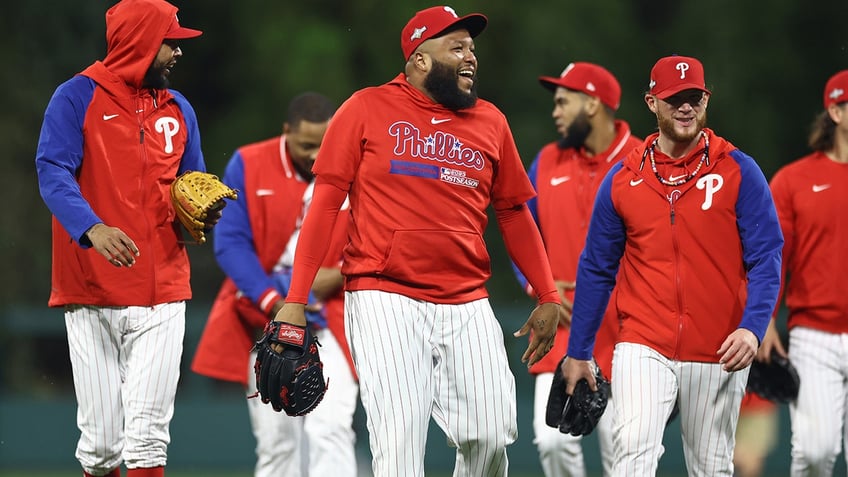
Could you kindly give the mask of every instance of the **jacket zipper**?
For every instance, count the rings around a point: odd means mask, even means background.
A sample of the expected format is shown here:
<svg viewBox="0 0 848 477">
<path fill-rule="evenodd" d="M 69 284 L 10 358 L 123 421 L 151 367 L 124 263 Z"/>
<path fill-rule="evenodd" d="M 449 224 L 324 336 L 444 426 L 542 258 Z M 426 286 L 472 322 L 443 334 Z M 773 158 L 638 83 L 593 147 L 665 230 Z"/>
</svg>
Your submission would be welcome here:
<svg viewBox="0 0 848 477">
<path fill-rule="evenodd" d="M 674 192 L 669 196 L 670 210 L 670 218 L 672 241 L 673 248 L 675 291 L 677 299 L 678 310 L 677 317 L 677 333 L 675 337 L 674 356 L 676 360 L 680 354 L 681 338 L 683 331 L 684 322 L 683 303 L 683 290 L 680 269 L 680 246 L 677 232 L 675 206 L 680 194 L 674 194 Z"/>
</svg>

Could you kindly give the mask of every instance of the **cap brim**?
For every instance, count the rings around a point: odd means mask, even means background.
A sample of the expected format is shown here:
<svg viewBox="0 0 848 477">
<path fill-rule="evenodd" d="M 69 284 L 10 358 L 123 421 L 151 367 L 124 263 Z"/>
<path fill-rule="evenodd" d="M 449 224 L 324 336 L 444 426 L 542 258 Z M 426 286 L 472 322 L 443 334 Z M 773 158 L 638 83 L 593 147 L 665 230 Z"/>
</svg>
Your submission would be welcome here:
<svg viewBox="0 0 848 477">
<path fill-rule="evenodd" d="M 202 35 L 202 31 L 183 27 L 178 28 L 165 34 L 164 39 L 186 39 L 198 37 Z"/>
<path fill-rule="evenodd" d="M 558 87 L 565 87 L 560 83 L 561 79 L 556 77 L 545 76 L 541 76 L 537 79 L 542 86 L 550 91 L 555 92 Z"/>
<path fill-rule="evenodd" d="M 654 93 L 657 97 L 664 100 L 674 95 L 683 91 L 693 89 L 702 91 L 708 94 L 711 94 L 711 92 L 703 87 L 696 84 L 679 84 L 681 85 L 676 85 L 665 90 L 660 92 Z"/>
<path fill-rule="evenodd" d="M 443 29 L 431 37 L 432 38 L 438 37 L 450 31 L 462 28 L 466 29 L 472 38 L 477 36 L 486 28 L 488 21 L 487 17 L 481 14 L 473 13 L 460 18 Z"/>
</svg>

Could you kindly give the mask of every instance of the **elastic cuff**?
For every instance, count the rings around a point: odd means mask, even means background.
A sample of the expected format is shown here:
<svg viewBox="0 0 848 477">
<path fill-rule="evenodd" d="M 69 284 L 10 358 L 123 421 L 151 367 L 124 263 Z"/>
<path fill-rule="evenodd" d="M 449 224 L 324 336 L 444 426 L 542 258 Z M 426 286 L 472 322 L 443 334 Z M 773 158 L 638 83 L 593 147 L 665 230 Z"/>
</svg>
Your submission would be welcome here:
<svg viewBox="0 0 848 477">
<path fill-rule="evenodd" d="M 260 297 L 258 304 L 259 308 L 267 315 L 269 315 L 272 309 L 274 304 L 283 297 L 273 288 L 268 288 Z"/>
<path fill-rule="evenodd" d="M 540 296 L 539 296 L 538 300 L 538 304 L 553 303 L 559 304 L 561 302 L 558 291 L 555 289 Z"/>
</svg>

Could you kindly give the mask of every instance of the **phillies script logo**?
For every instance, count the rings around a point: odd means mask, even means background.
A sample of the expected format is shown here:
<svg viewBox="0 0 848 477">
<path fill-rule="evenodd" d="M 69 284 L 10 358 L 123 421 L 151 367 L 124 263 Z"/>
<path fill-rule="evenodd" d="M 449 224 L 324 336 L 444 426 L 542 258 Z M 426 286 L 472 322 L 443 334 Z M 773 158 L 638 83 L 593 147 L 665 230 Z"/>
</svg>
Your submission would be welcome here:
<svg viewBox="0 0 848 477">
<path fill-rule="evenodd" d="M 302 345 L 304 341 L 305 330 L 292 326 L 282 325 L 279 329 L 278 335 L 277 336 L 278 340 L 289 343 Z"/>
<path fill-rule="evenodd" d="M 407 121 L 399 121 L 389 126 L 389 134 L 396 139 L 394 154 L 401 157 L 407 154 L 413 157 L 467 167 L 478 170 L 482 170 L 485 163 L 483 156 L 480 152 L 467 147 L 457 138 L 453 135 L 442 131 L 437 131 L 428 136 L 422 138 L 419 129 Z"/>
</svg>

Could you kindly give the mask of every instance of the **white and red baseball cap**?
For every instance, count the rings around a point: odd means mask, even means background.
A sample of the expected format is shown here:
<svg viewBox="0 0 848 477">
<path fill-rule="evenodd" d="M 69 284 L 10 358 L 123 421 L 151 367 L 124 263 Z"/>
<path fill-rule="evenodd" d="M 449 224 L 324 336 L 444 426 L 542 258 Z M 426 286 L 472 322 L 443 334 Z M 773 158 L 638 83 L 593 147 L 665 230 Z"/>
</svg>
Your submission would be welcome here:
<svg viewBox="0 0 848 477">
<path fill-rule="evenodd" d="M 485 29 L 488 21 L 486 16 L 478 13 L 469 14 L 461 17 L 457 15 L 453 8 L 446 6 L 436 6 L 419 11 L 409 21 L 401 32 L 401 46 L 405 59 L 408 59 L 418 46 L 426 40 L 439 36 L 451 27 L 457 26 L 467 29 L 471 37 L 475 37 Z"/>
<path fill-rule="evenodd" d="M 596 97 L 605 105 L 616 111 L 620 106 L 621 88 L 619 83 L 612 73 L 603 67 L 592 63 L 584 62 L 573 62 L 568 65 L 558 77 L 540 76 L 539 80 L 540 84 L 551 91 L 555 91 L 557 87 L 563 87 L 572 90 L 582 92 L 590 96 Z"/>
<path fill-rule="evenodd" d="M 167 40 L 174 40 L 194 38 L 202 35 L 202 31 L 194 29 L 183 27 L 180 25 L 176 14 L 175 13 L 169 28 L 164 37 Z"/>
<path fill-rule="evenodd" d="M 825 109 L 834 104 L 839 104 L 844 102 L 848 102 L 848 70 L 843 70 L 830 77 L 826 84 L 824 91 L 824 105 Z"/>
<path fill-rule="evenodd" d="M 661 99 L 665 99 L 687 89 L 697 89 L 709 94 L 711 93 L 706 87 L 705 83 L 703 66 L 699 60 L 691 57 L 673 55 L 659 59 L 653 67 L 650 74 L 649 93 Z"/>
</svg>

